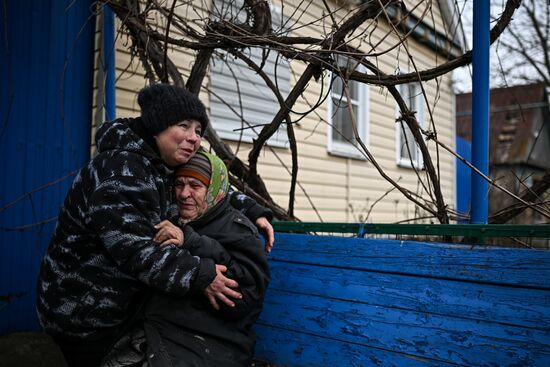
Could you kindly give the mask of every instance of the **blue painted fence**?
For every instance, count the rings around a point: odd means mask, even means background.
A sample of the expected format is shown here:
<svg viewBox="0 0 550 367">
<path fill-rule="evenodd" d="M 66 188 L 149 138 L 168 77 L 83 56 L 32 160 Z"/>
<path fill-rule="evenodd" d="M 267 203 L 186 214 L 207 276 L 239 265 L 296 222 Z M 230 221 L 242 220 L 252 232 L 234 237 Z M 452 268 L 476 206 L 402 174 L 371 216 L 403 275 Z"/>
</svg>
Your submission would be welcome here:
<svg viewBox="0 0 550 367">
<path fill-rule="evenodd" d="M 359 239 L 291 234 L 278 234 L 270 260 L 272 279 L 261 317 L 256 327 L 258 338 L 256 357 L 283 366 L 550 366 L 550 251 L 431 244 L 407 241 Z"/>
<path fill-rule="evenodd" d="M 91 0 L 7 0 L 0 7 L 0 138 L 0 335 L 13 331 L 38 329 L 35 313 L 35 296 L 36 280 L 40 262 L 50 239 L 58 212 L 76 170 L 89 159 L 93 81 L 93 42 L 95 22 Z"/>
</svg>

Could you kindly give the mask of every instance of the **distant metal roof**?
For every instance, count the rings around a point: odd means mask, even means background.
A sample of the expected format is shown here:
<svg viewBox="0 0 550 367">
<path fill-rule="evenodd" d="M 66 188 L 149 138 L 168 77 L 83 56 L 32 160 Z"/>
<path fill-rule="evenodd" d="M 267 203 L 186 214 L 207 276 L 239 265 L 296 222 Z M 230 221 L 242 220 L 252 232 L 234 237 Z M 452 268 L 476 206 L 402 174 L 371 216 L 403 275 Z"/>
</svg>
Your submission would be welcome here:
<svg viewBox="0 0 550 367">
<path fill-rule="evenodd" d="M 550 140 L 550 109 L 544 83 L 532 84 L 495 89 L 491 89 L 490 100 L 490 139 L 489 156 L 490 164 L 528 164 L 544 168 L 550 168 L 550 152 L 546 153 L 547 157 L 540 157 L 535 148 L 548 145 Z M 457 135 L 471 141 L 472 97 L 471 93 L 456 95 Z"/>
</svg>

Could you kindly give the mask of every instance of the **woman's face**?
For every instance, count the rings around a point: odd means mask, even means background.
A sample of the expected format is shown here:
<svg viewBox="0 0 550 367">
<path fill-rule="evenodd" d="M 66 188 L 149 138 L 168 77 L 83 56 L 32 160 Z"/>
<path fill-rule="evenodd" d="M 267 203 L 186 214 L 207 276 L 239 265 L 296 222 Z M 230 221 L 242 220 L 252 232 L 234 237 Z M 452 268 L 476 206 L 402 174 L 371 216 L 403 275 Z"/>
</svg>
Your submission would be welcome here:
<svg viewBox="0 0 550 367">
<path fill-rule="evenodd" d="M 169 127 L 154 137 L 160 153 L 161 157 L 168 166 L 174 167 L 186 163 L 193 156 L 200 146 L 201 140 L 201 134 L 202 130 L 200 122 L 196 120 L 185 120 L 177 124 Z"/>
<path fill-rule="evenodd" d="M 187 220 L 193 220 L 199 218 L 207 209 L 206 196 L 208 187 L 198 180 L 194 178 L 185 176 L 176 177 L 175 184 L 176 199 L 180 216 L 180 217 Z"/>
</svg>

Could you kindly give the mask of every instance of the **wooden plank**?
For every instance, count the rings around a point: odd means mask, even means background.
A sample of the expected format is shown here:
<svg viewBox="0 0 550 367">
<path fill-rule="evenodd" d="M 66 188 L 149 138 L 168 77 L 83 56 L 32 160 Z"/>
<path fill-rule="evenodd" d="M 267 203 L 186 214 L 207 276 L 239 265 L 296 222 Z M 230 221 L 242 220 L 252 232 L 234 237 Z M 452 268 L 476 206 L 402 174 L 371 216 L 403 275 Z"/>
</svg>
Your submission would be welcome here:
<svg viewBox="0 0 550 367">
<path fill-rule="evenodd" d="M 347 269 L 342 269 L 299 264 L 291 264 L 271 261 L 271 278 L 269 292 L 277 290 L 281 292 L 290 291 L 302 294 L 365 304 L 371 307 L 386 307 L 474 320 L 537 329 L 550 332 L 550 291 L 456 281 Z"/>
<path fill-rule="evenodd" d="M 278 366 L 311 367 L 340 367 L 363 366 L 392 367 L 396 366 L 419 367 L 434 367 L 457 366 L 454 364 L 449 364 L 439 361 L 435 361 L 424 358 L 420 358 L 392 351 L 369 347 L 351 342 L 344 342 L 326 337 L 306 334 L 299 332 L 277 328 L 257 323 L 254 328 L 257 334 L 257 342 L 255 350 L 255 357 L 272 363 Z"/>
<path fill-rule="evenodd" d="M 265 325 L 321 337 L 328 337 L 342 342 L 358 344 L 372 348 L 394 351 L 417 357 L 469 366 L 515 366 L 519 365 L 540 366 L 548 366 L 550 361 L 550 332 L 491 323 L 387 307 L 378 307 L 358 303 L 274 290 L 270 290 L 270 295 L 266 298 L 260 322 Z M 282 338 L 281 334 L 272 337 Z"/>
<path fill-rule="evenodd" d="M 392 240 L 378 240 L 278 233 L 276 240 L 276 246 L 270 257 L 273 260 L 350 269 L 374 271 L 477 282 L 538 288 L 550 290 L 550 251 L 473 246 L 467 246 Z"/>
</svg>

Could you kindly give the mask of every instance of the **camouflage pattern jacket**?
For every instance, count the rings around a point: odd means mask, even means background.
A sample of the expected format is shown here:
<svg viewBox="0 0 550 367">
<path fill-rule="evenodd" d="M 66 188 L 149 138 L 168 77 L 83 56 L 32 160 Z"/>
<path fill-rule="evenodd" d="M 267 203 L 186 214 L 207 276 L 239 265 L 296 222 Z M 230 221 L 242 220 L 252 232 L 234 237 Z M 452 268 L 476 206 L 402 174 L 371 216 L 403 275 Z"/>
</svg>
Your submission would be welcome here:
<svg viewBox="0 0 550 367">
<path fill-rule="evenodd" d="M 212 259 L 201 259 L 190 254 L 188 250 L 170 246 L 162 248 L 152 241 L 156 231 L 154 225 L 177 214 L 173 199 L 172 172 L 153 149 L 142 140 L 130 127 L 136 119 L 119 119 L 104 124 L 99 128 L 96 137 L 98 153 L 77 175 L 61 209 L 55 231 L 42 264 L 37 289 L 37 309 L 40 323 L 46 332 L 55 337 L 89 339 L 111 338 L 134 313 L 146 287 L 177 295 L 184 295 L 189 291 L 203 290 L 215 277 L 215 265 Z"/>
</svg>

